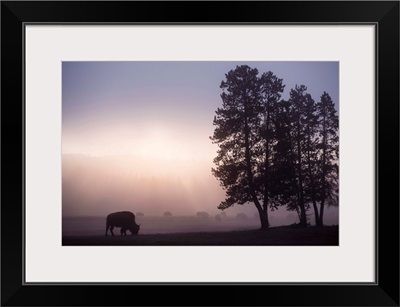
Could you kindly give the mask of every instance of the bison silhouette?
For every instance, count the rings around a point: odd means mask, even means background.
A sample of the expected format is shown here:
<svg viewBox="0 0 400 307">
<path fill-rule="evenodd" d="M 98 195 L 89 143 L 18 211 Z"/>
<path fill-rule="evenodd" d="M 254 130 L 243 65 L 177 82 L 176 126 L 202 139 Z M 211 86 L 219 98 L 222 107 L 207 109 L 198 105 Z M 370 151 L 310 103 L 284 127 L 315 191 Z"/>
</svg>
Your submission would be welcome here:
<svg viewBox="0 0 400 307">
<path fill-rule="evenodd" d="M 124 235 L 126 236 L 126 231 L 128 230 L 130 231 L 132 235 L 137 235 L 139 231 L 141 225 L 137 225 L 135 220 L 135 216 L 132 212 L 126 211 L 121 211 L 123 212 L 118 212 L 112 213 L 107 216 L 106 225 L 106 231 L 105 235 L 108 236 L 107 235 L 109 228 L 112 235 L 113 237 L 114 235 L 113 231 L 114 227 L 121 227 L 120 234 L 121 232 L 121 236 Z"/>
</svg>

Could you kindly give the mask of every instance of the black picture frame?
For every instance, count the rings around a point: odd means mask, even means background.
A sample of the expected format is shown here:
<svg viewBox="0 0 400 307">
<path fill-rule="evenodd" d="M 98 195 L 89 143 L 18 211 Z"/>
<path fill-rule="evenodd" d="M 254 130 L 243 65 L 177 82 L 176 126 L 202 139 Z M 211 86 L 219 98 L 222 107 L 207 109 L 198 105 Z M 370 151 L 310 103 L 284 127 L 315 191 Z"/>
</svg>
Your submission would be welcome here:
<svg viewBox="0 0 400 307">
<path fill-rule="evenodd" d="M 357 1 L 339 2 L 317 1 L 275 2 L 271 1 L 243 2 L 136 2 L 129 1 L 113 2 L 44 1 L 40 2 L 2 1 L 1 6 L 1 189 L 1 305 L 6 306 L 180 306 L 341 306 L 399 306 L 399 1 Z M 24 196 L 24 24 L 31 23 L 108 23 L 223 24 L 332 24 L 372 24 L 376 26 L 376 166 L 376 270 L 376 283 L 360 284 L 347 283 L 329 284 L 289 284 L 285 283 L 223 284 L 214 283 L 160 284 L 25 284 L 23 275 L 24 261 L 23 231 L 24 221 L 23 208 Z"/>
</svg>

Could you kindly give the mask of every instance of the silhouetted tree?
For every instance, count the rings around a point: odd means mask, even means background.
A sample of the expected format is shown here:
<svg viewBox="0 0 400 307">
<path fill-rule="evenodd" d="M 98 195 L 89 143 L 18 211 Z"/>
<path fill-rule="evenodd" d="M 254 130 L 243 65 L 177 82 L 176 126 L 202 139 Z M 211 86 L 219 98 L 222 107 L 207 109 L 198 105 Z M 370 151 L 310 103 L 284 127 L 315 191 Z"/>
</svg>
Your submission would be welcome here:
<svg viewBox="0 0 400 307">
<path fill-rule="evenodd" d="M 276 206 L 281 205 L 286 205 L 288 210 L 299 212 L 298 201 L 298 192 L 296 174 L 296 162 L 295 147 L 293 142 L 292 133 L 293 127 L 290 101 L 281 100 L 277 106 L 276 115 L 274 119 L 275 135 L 276 141 L 273 147 L 273 158 L 272 166 L 270 192 Z"/>
<path fill-rule="evenodd" d="M 214 160 L 216 167 L 212 169 L 213 175 L 218 179 L 225 190 L 226 194 L 226 199 L 217 207 L 220 209 L 225 209 L 235 204 L 242 205 L 249 202 L 253 202 L 259 212 L 262 229 L 268 229 L 268 224 L 267 217 L 259 200 L 260 190 L 256 185 L 254 175 L 257 171 L 259 155 L 257 151 L 260 140 L 261 117 L 260 116 L 263 110 L 260 97 L 260 83 L 257 76 L 259 71 L 246 65 L 241 65 L 230 71 L 225 75 L 226 80 L 221 82 L 220 88 L 224 91 L 221 95 L 222 101 L 222 108 L 218 108 L 213 123 L 215 127 L 214 133 L 211 139 L 213 143 L 218 144 L 219 148 L 217 156 Z"/>
<path fill-rule="evenodd" d="M 295 89 L 291 89 L 289 103 L 290 101 L 290 116 L 292 124 L 292 130 L 291 132 L 293 140 L 292 144 L 294 148 L 293 152 L 295 156 L 296 170 L 297 188 L 298 210 L 301 226 L 307 226 L 306 206 L 307 206 L 305 198 L 304 183 L 304 173 L 303 152 L 304 144 L 307 138 L 304 129 L 304 119 L 307 100 L 310 99 L 308 94 L 306 93 L 307 87 L 303 85 L 297 86 L 296 84 Z"/>
<path fill-rule="evenodd" d="M 317 111 L 320 121 L 319 135 L 321 139 L 320 143 L 318 147 L 321 149 L 320 166 L 320 178 L 321 182 L 320 203 L 319 225 L 323 226 L 323 217 L 325 204 L 337 206 L 338 204 L 338 174 L 339 170 L 338 167 L 339 151 L 338 120 L 338 116 L 334 107 L 334 103 L 328 93 L 324 92 L 321 97 L 321 101 L 317 103 Z"/>
<path fill-rule="evenodd" d="M 268 213 L 268 208 L 270 207 L 275 208 L 274 203 L 270 201 L 271 194 L 270 189 L 272 181 L 272 170 L 271 166 L 273 151 L 273 146 L 276 141 L 274 120 L 276 117 L 278 103 L 285 86 L 282 83 L 283 80 L 279 78 L 270 71 L 262 74 L 259 80 L 260 83 L 261 101 L 263 108 L 261 116 L 262 116 L 262 122 L 260 134 L 261 136 L 261 145 L 260 152 L 263 158 L 259 159 L 261 163 L 258 176 L 259 180 L 259 184 L 263 197 L 263 208 L 266 218 L 267 227 L 269 226 Z"/>
<path fill-rule="evenodd" d="M 317 132 L 318 132 L 319 118 L 316 110 L 316 103 L 309 94 L 306 94 L 303 115 L 303 120 L 302 122 L 304 134 L 303 155 L 304 159 L 305 171 L 304 181 L 305 187 L 305 196 L 306 202 L 311 202 L 314 210 L 315 223 L 319 227 L 319 215 L 317 203 L 319 193 L 318 162 L 320 155 L 318 148 L 319 140 Z"/>
<path fill-rule="evenodd" d="M 213 175 L 219 180 L 226 193 L 225 200 L 217 207 L 222 210 L 237 204 L 253 203 L 257 209 L 261 224 L 261 229 L 269 228 L 268 209 L 272 210 L 284 204 L 289 210 L 297 212 L 300 221 L 299 226 L 308 226 L 307 211 L 312 203 L 316 226 L 322 226 L 325 205 L 338 205 L 338 117 L 332 101 L 326 91 L 321 97 L 321 101 L 316 104 L 303 84 L 291 90 L 289 100 L 281 100 L 281 95 L 284 89 L 283 80 L 278 78 L 270 71 L 258 77 L 258 70 L 243 64 L 228 72 L 220 86 L 222 90 L 222 107 L 217 109 L 213 123 L 215 127 L 213 136 L 209 138 L 220 147 L 214 162 L 216 166 L 212 170 Z"/>
</svg>

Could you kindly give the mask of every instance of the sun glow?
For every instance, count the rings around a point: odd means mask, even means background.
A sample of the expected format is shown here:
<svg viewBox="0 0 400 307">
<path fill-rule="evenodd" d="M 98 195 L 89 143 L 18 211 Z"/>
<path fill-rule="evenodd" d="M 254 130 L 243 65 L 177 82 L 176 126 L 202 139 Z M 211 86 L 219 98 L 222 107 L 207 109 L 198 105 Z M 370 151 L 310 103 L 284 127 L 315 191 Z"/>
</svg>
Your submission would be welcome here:
<svg viewBox="0 0 400 307">
<path fill-rule="evenodd" d="M 64 133 L 63 138 L 63 154 L 80 154 L 92 156 L 131 156 L 148 161 L 161 162 L 176 162 L 212 161 L 217 149 L 211 142 L 208 137 L 210 135 L 212 127 L 209 129 L 185 129 L 177 124 L 177 126 L 154 124 L 149 122 L 148 124 L 136 125 L 134 123 L 114 125 L 99 125 L 78 133 Z"/>
<path fill-rule="evenodd" d="M 191 158 L 192 154 L 190 148 L 188 148 L 172 134 L 169 130 L 158 127 L 150 129 L 144 133 L 142 139 L 138 140 L 137 144 L 132 143 L 132 147 L 130 152 L 142 158 L 144 158 L 162 161 L 181 160 L 187 160 Z"/>
</svg>

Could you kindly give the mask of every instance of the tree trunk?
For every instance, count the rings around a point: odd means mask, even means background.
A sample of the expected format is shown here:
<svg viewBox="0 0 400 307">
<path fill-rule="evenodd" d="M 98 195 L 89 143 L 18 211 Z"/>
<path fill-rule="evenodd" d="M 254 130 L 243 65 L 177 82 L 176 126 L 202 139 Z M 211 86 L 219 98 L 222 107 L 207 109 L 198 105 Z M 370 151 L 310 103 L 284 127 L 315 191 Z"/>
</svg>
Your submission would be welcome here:
<svg viewBox="0 0 400 307">
<path fill-rule="evenodd" d="M 326 127 L 326 120 L 324 117 L 323 122 L 323 139 L 322 143 L 323 147 L 322 158 L 322 173 L 321 200 L 320 210 L 319 221 L 319 226 L 323 228 L 323 218 L 325 201 L 326 193 L 325 188 L 326 190 L 326 164 L 326 138 L 327 134 Z"/>
<path fill-rule="evenodd" d="M 262 207 L 257 197 L 253 179 L 253 175 L 251 165 L 250 145 L 249 142 L 249 133 L 248 120 L 246 116 L 245 119 L 245 151 L 246 169 L 249 185 L 249 190 L 254 203 L 260 215 L 261 227 L 262 231 L 268 228 L 266 220 L 266 215 L 262 213 L 263 211 Z"/>
<path fill-rule="evenodd" d="M 324 198 L 321 202 L 320 210 L 319 221 L 319 225 L 317 226 L 323 227 L 323 222 L 324 206 Z"/>
<path fill-rule="evenodd" d="M 299 173 L 299 199 L 300 217 L 300 224 L 305 227 L 306 225 L 307 227 L 307 220 L 305 207 L 304 200 L 304 193 L 303 188 L 302 175 L 300 170 Z M 301 164 L 300 163 L 299 168 L 301 168 Z"/>
<path fill-rule="evenodd" d="M 312 201 L 314 212 L 314 214 L 316 226 L 320 226 L 320 221 L 317 204 L 316 201 L 316 197 L 315 184 L 314 175 L 311 168 L 311 162 L 310 153 L 308 152 L 307 156 L 308 162 L 308 166 L 310 179 L 311 187 L 312 191 L 311 192 Z"/>
<path fill-rule="evenodd" d="M 268 198 L 266 201 L 264 197 L 264 203 L 262 209 L 264 210 L 262 210 L 265 218 L 265 222 L 267 229 L 270 226 L 268 216 Z"/>
<path fill-rule="evenodd" d="M 318 211 L 318 208 L 315 200 L 314 199 L 312 200 L 314 212 L 315 218 L 315 222 L 317 227 L 318 226 L 319 228 L 320 224 L 320 219 Z"/>
<path fill-rule="evenodd" d="M 264 219 L 265 217 L 265 225 L 267 229 L 270 226 L 268 218 L 268 196 L 266 195 L 264 195 L 264 203 L 262 208 L 263 214 Z"/>
<path fill-rule="evenodd" d="M 267 230 L 269 227 L 268 219 L 268 215 L 267 211 L 264 211 L 261 207 L 259 208 L 257 207 L 259 214 L 261 225 L 261 230 Z"/>
<path fill-rule="evenodd" d="M 298 119 L 297 128 L 297 150 L 298 170 L 298 182 L 299 198 L 300 218 L 300 225 L 304 227 L 308 226 L 307 225 L 307 220 L 305 207 L 304 200 L 303 181 L 302 168 L 301 154 L 300 133 L 300 122 Z"/>
<path fill-rule="evenodd" d="M 269 134 L 268 132 L 270 119 L 269 110 L 267 115 L 265 136 L 266 140 L 266 146 L 265 150 L 266 150 L 265 158 L 265 162 L 264 191 L 264 200 L 263 207 L 265 214 L 267 229 L 269 226 L 268 214 L 269 200 L 269 149 Z M 268 102 L 267 108 L 269 108 L 269 104 Z"/>
</svg>

